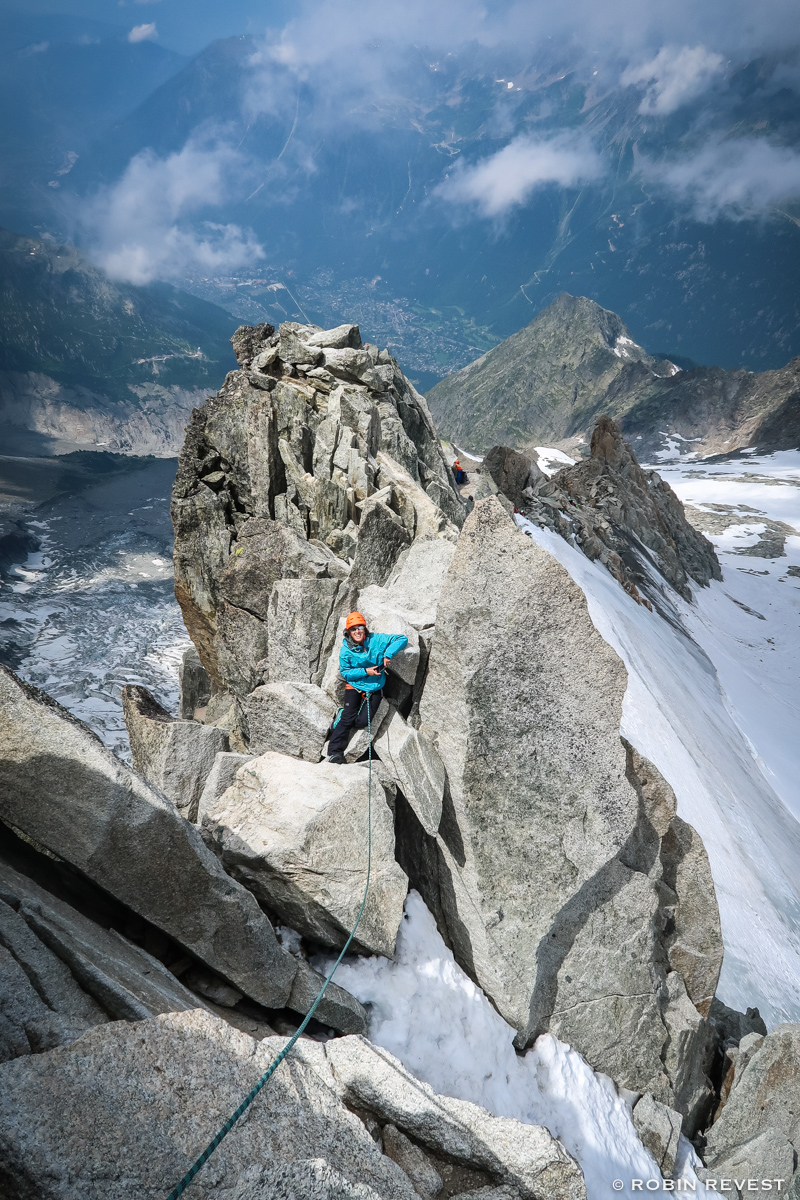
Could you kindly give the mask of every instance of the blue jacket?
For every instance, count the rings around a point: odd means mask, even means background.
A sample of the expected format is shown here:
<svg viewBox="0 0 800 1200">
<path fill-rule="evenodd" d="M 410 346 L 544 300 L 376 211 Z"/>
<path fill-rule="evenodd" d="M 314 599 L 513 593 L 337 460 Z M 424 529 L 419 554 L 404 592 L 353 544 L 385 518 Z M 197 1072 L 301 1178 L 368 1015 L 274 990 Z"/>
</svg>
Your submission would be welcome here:
<svg viewBox="0 0 800 1200">
<path fill-rule="evenodd" d="M 382 688 L 385 683 L 385 672 L 382 668 L 379 675 L 367 675 L 366 668 L 372 666 L 382 666 L 384 657 L 391 658 L 407 646 L 409 640 L 403 635 L 395 635 L 375 633 L 367 633 L 363 647 L 358 647 L 344 639 L 340 650 L 339 663 L 340 672 L 345 681 L 362 692 L 371 692 Z"/>
</svg>

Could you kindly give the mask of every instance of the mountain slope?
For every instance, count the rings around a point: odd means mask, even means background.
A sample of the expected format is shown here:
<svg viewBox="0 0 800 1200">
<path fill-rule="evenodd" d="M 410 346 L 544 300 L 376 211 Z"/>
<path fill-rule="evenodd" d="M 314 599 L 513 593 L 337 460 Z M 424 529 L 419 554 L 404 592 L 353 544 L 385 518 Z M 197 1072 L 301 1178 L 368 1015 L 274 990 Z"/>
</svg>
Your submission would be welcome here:
<svg viewBox="0 0 800 1200">
<path fill-rule="evenodd" d="M 252 229 L 268 250 L 268 263 L 199 281 L 207 272 L 188 268 L 180 284 L 236 309 L 247 320 L 357 320 L 372 339 L 390 344 L 426 386 L 521 326 L 565 289 L 611 306 L 636 328 L 646 347 L 730 366 L 777 367 L 800 350 L 800 308 L 794 280 L 800 261 L 800 233 L 791 208 L 750 220 L 724 214 L 705 222 L 678 193 L 651 185 L 641 174 L 643 162 L 658 171 L 698 150 L 698 121 L 716 136 L 797 146 L 796 99 L 787 87 L 764 86 L 775 66 L 765 64 L 730 76 L 724 104 L 713 97 L 662 118 L 639 113 L 640 92 L 620 87 L 613 67 L 596 79 L 575 48 L 520 46 L 517 53 L 462 46 L 439 62 L 419 51 L 394 61 L 396 88 L 369 94 L 357 83 L 344 102 L 338 89 L 344 67 L 336 58 L 304 79 L 248 38 L 231 38 L 211 45 L 128 114 L 115 119 L 76 165 L 63 187 L 85 197 L 119 179 L 133 156 L 151 147 L 160 158 L 181 151 L 193 138 L 202 144 L 212 132 L 248 164 L 221 204 L 197 214 L 197 220 L 229 221 Z M 452 190 L 483 165 L 502 167 L 495 156 L 532 132 L 546 141 L 562 137 L 595 146 L 608 170 L 583 186 L 542 186 L 494 219 L 477 203 L 459 203 Z M 290 281 L 291 298 L 267 289 Z M 42 217 L 55 232 L 59 216 L 53 211 Z M 285 316 L 271 308 L 277 297 L 288 308 Z M 422 328 L 426 349 L 418 352 L 415 335 Z"/>
<path fill-rule="evenodd" d="M 111 122 L 132 109 L 184 64 L 183 57 L 149 40 L 130 43 L 125 30 L 103 22 L 53 14 L 0 13 L 0 149 L 4 168 L 0 182 L 0 224 L 27 229 L 44 204 L 56 202 L 71 171 L 97 136 Z"/>
<path fill-rule="evenodd" d="M 152 453 L 166 452 L 165 429 L 175 423 L 171 408 L 181 409 L 174 435 L 180 439 L 187 414 L 235 363 L 228 339 L 236 322 L 225 311 L 165 284 L 142 287 L 112 283 L 74 249 L 0 230 L 0 423 L 29 429 L 79 445 L 103 443 L 114 449 Z M 147 428 L 154 420 L 159 430 L 151 446 Z M 133 421 L 139 432 L 127 432 L 121 427 Z"/>
<path fill-rule="evenodd" d="M 444 436 L 479 452 L 500 441 L 521 449 L 553 441 L 576 443 L 587 440 L 596 417 L 603 412 L 618 420 L 626 436 L 635 439 L 638 457 L 671 454 L 678 446 L 704 455 L 758 445 L 772 450 L 795 447 L 800 439 L 800 358 L 780 369 L 761 373 L 701 367 L 681 371 L 672 361 L 650 357 L 635 341 L 619 317 L 586 298 L 563 294 L 523 329 L 462 370 L 445 378 L 427 394 L 431 410 Z"/>
</svg>

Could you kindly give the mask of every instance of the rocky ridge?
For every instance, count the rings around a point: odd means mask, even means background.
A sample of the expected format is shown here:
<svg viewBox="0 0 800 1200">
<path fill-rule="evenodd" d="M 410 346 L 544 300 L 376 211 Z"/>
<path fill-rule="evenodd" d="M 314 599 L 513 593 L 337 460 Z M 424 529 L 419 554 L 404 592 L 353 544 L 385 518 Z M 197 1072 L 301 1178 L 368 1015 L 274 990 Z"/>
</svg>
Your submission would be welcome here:
<svg viewBox="0 0 800 1200">
<path fill-rule="evenodd" d="M 530 491 L 531 465 L 503 451 L 467 519 L 425 404 L 388 355 L 361 345 L 357 326 L 325 330 L 290 324 L 238 329 L 233 342 L 241 366 L 191 419 L 173 494 L 176 592 L 196 648 L 185 659 L 179 717 L 164 711 L 142 687 L 126 688 L 125 707 L 136 771 L 117 761 L 80 722 L 6 670 L 0 676 L 0 818 L 8 830 L 0 860 L 0 1033 L 2 1041 L 0 1179 L 11 1198 L 79 1196 L 100 1186 L 155 1197 L 173 1185 L 232 1108 L 312 1002 L 321 980 L 308 961 L 315 951 L 343 945 L 360 903 L 366 866 L 367 734 L 352 739 L 345 767 L 320 761 L 341 688 L 337 667 L 345 611 L 357 605 L 375 631 L 405 633 L 409 646 L 394 660 L 373 730 L 373 887 L 359 938 L 360 951 L 391 956 L 409 884 L 423 896 L 456 960 L 516 1031 L 520 1049 L 545 1031 L 562 1038 L 631 1095 L 634 1124 L 666 1178 L 673 1173 L 681 1133 L 723 1162 L 763 1132 L 737 1119 L 731 1063 L 747 1078 L 757 1018 L 724 1010 L 715 996 L 723 952 L 713 882 L 704 848 L 660 774 L 619 736 L 626 669 L 592 624 L 585 597 L 556 560 L 519 531 L 508 495 Z M 368 1012 L 334 984 L 306 1037 L 262 1096 L 270 1121 L 247 1120 L 192 1186 L 229 1197 L 503 1196 L 578 1200 L 586 1193 L 580 1170 L 551 1133 L 430 1092 L 385 1052 L 349 1035 L 368 1032 Z M 675 583 L 699 574 L 703 549 L 670 520 L 671 508 L 609 427 L 601 426 L 595 458 L 573 470 L 585 493 L 613 475 L 621 509 L 669 535 Z"/>
<path fill-rule="evenodd" d="M 545 474 L 533 459 L 509 447 L 495 446 L 472 469 L 477 479 L 470 490 L 478 496 L 493 486 L 511 502 L 516 510 L 541 527 L 553 529 L 592 560 L 599 560 L 635 600 L 650 605 L 648 594 L 659 604 L 660 596 L 652 587 L 653 568 L 687 600 L 691 595 L 690 581 L 703 586 L 722 575 L 712 544 L 689 522 L 677 497 L 656 471 L 642 470 L 630 444 L 623 439 L 618 425 L 607 416 L 598 417 L 591 437 L 589 458 L 564 468 L 551 477 Z"/>
<path fill-rule="evenodd" d="M 701 457 L 753 446 L 767 452 L 800 446 L 800 358 L 779 369 L 761 372 L 696 366 L 683 369 L 667 359 L 655 358 L 638 345 L 618 315 L 588 299 L 563 293 L 524 328 L 469 365 L 440 381 L 427 396 L 442 434 L 479 453 L 500 442 L 529 453 L 535 445 L 560 445 L 574 455 L 583 452 L 598 414 L 609 414 L 636 446 L 640 458 L 650 458 L 672 446 L 675 454 L 692 452 Z"/>
</svg>

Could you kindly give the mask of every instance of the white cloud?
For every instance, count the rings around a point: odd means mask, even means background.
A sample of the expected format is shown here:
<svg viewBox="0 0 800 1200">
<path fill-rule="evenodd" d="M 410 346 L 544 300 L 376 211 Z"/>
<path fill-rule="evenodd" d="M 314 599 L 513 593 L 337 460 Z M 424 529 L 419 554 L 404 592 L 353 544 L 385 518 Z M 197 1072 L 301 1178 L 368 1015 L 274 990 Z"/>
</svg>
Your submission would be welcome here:
<svg viewBox="0 0 800 1200">
<path fill-rule="evenodd" d="M 441 199 L 475 206 L 484 217 L 500 217 L 513 208 L 524 204 L 536 189 L 549 185 L 574 187 L 598 178 L 604 170 L 599 154 L 585 137 L 568 134 L 541 141 L 524 135 L 515 138 L 501 150 L 473 165 L 460 162 L 436 190 Z"/>
<path fill-rule="evenodd" d="M 137 43 L 148 40 L 156 40 L 158 35 L 155 23 L 147 23 L 132 27 L 127 36 L 127 40 L 131 43 Z"/>
<path fill-rule="evenodd" d="M 228 202 L 236 190 L 249 183 L 247 165 L 234 149 L 218 143 L 206 144 L 191 141 L 179 152 L 160 159 L 149 149 L 134 157 L 117 183 L 101 191 L 82 209 L 81 222 L 89 254 L 113 277 L 142 285 L 156 279 L 176 279 L 191 271 L 227 272 L 264 256 L 252 233 L 235 224 L 216 224 L 208 219 L 208 210 Z"/>
<path fill-rule="evenodd" d="M 790 147 L 778 146 L 763 139 L 739 138 L 708 143 L 686 158 L 668 163 L 644 163 L 641 174 L 691 205 L 698 219 L 710 221 L 722 216 L 734 219 L 754 218 L 790 201 L 800 199 L 800 152 Z"/>
<path fill-rule="evenodd" d="M 638 111 L 643 114 L 667 115 L 703 93 L 723 70 L 724 60 L 721 54 L 710 51 L 702 45 L 692 47 L 663 46 L 651 61 L 628 67 L 622 74 L 620 81 L 623 86 L 645 86 L 646 90 Z"/>
<path fill-rule="evenodd" d="M 670 48 L 666 63 L 658 62 L 653 79 L 670 66 L 669 57 L 698 51 L 746 60 L 758 54 L 784 50 L 800 41 L 800 10 L 795 0 L 761 0 L 757 7 L 749 0 L 642 0 L 564 0 L 559 4 L 532 3 L 528 0 L 436 0 L 385 0 L 377 6 L 373 0 L 295 0 L 290 21 L 267 37 L 263 52 L 310 80 L 319 68 L 330 64 L 334 71 L 348 70 L 353 63 L 368 77 L 389 69 L 398 52 L 410 48 L 449 54 L 457 53 L 469 43 L 485 47 L 540 50 L 548 38 L 585 47 L 608 60 L 651 65 L 663 46 Z M 675 45 L 676 29 L 685 43 L 682 49 Z M 511 69 L 497 73 L 513 79 Z"/>
</svg>

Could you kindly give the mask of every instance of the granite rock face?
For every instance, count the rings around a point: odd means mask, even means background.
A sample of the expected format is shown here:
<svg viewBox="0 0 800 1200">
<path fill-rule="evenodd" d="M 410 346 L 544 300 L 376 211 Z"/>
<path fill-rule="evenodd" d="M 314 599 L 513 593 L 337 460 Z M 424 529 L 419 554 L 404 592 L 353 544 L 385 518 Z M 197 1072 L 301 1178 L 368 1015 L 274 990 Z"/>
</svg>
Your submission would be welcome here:
<svg viewBox="0 0 800 1200">
<path fill-rule="evenodd" d="M 448 774 L 442 818 L 436 838 L 429 838 L 407 810 L 400 859 L 436 917 L 460 964 L 482 987 L 517 1031 L 520 1047 L 548 1029 L 625 1087 L 645 1092 L 684 1114 L 691 1131 L 708 1108 L 712 1092 L 703 1070 L 708 1031 L 702 1013 L 722 958 L 718 934 L 695 927 L 707 918 L 714 891 L 705 859 L 694 862 L 703 903 L 676 860 L 687 835 L 674 832 L 675 797 L 653 767 L 620 742 L 619 728 L 626 676 L 622 662 L 594 629 L 583 594 L 555 559 L 522 535 L 494 498 L 479 502 L 465 524 L 439 599 L 436 629 L 420 708 L 421 728 L 435 746 Z M 680 969 L 690 957 L 693 1003 Z"/>
<path fill-rule="evenodd" d="M 245 702 L 250 750 L 258 755 L 271 751 L 282 752 L 310 762 L 318 762 L 330 728 L 336 713 L 336 705 L 323 689 L 311 683 L 280 682 L 266 684 L 253 690 Z"/>
<path fill-rule="evenodd" d="M 765 1178 L 783 1175 L 786 1191 L 795 1168 L 800 1140 L 800 1025 L 782 1023 L 764 1037 L 758 1034 L 745 1037 L 739 1046 L 747 1051 L 736 1064 L 735 1080 L 725 1107 L 706 1135 L 705 1160 L 707 1177 Z M 753 1045 L 745 1049 L 745 1042 L 753 1038 Z"/>
<path fill-rule="evenodd" d="M 675 1166 L 682 1126 L 681 1114 L 656 1101 L 650 1094 L 645 1094 L 636 1103 L 633 1110 L 633 1120 L 634 1126 L 643 1144 L 655 1160 L 664 1178 L 672 1178 Z"/>
<path fill-rule="evenodd" d="M 127 684 L 122 691 L 122 703 L 134 767 L 155 787 L 162 791 L 189 820 L 195 820 L 200 796 L 217 754 L 228 749 L 228 739 L 225 733 L 215 726 L 201 724 L 193 720 L 176 720 L 160 705 L 146 688 Z"/>
<path fill-rule="evenodd" d="M 130 1196 L 158 1200 L 168 1193 L 284 1045 L 285 1039 L 269 1038 L 259 1043 L 208 1013 L 196 1011 L 107 1026 L 87 1033 L 78 1044 L 0 1067 L 0 1179 L 7 1200 L 80 1200 L 101 1191 L 112 1200 Z M 343 1038 L 325 1046 L 303 1039 L 275 1074 L 233 1134 L 225 1139 L 191 1184 L 197 1196 L 225 1200 L 417 1200 L 419 1193 L 396 1160 L 399 1138 L 404 1137 L 404 1158 L 419 1181 L 424 1146 L 482 1174 L 489 1186 L 504 1186 L 524 1200 L 586 1200 L 581 1170 L 546 1129 L 495 1117 L 474 1105 L 440 1096 L 414 1079 L 390 1054 L 376 1051 L 360 1038 Z M 381 1151 L 384 1139 L 396 1157 Z"/>
<path fill-rule="evenodd" d="M 543 527 L 551 528 L 576 546 L 592 560 L 599 560 L 636 600 L 640 600 L 639 589 L 647 590 L 647 577 L 640 560 L 651 560 L 671 586 L 687 599 L 691 597 L 691 580 L 703 587 L 712 579 L 721 579 L 721 571 L 712 544 L 688 522 L 678 497 L 656 472 L 641 469 L 630 444 L 624 441 L 617 425 L 607 416 L 598 417 L 591 438 L 590 457 L 560 470 L 550 479 L 531 463 L 528 481 L 523 484 L 524 456 L 503 447 L 495 447 L 486 458 L 499 489 L 503 480 L 513 494 L 505 493 L 526 517 Z"/>
<path fill-rule="evenodd" d="M 220 392 L 192 414 L 173 492 L 172 513 L 175 530 L 175 588 L 189 632 L 214 685 L 242 697 L 263 682 L 256 664 L 269 660 L 270 680 L 319 682 L 316 672 L 327 657 L 338 620 L 354 598 L 355 588 L 384 581 L 398 554 L 418 535 L 455 537 L 465 513 L 424 402 L 387 353 L 361 347 L 357 326 L 348 327 L 348 345 L 338 345 L 344 334 L 288 322 L 272 334 L 268 326 L 238 330 L 233 340 L 242 367 L 228 376 Z M 305 580 L 303 617 L 296 643 L 284 627 L 296 592 L 271 599 L 275 585 L 284 580 Z M 353 563 L 354 586 L 346 586 Z M 359 553 L 361 525 L 365 540 Z"/>
<path fill-rule="evenodd" d="M 322 945 L 341 948 L 350 932 L 363 900 L 367 860 L 368 777 L 362 767 L 307 763 L 271 751 L 249 762 L 204 821 L 204 835 L 229 874 L 246 886 L 287 925 Z M 392 956 L 409 881 L 395 860 L 392 816 L 381 784 L 373 778 L 372 799 L 372 867 L 368 900 L 353 946 L 358 950 Z"/>
<path fill-rule="evenodd" d="M 193 826 L 180 816 L 173 804 L 108 751 L 88 728 L 41 692 L 25 684 L 5 668 L 0 668 L 0 817 L 72 865 L 113 896 L 172 937 L 245 994 L 267 1006 L 283 1007 L 289 994 L 296 967 L 290 955 L 280 947 L 269 922 L 250 893 L 226 875 Z"/>
</svg>

